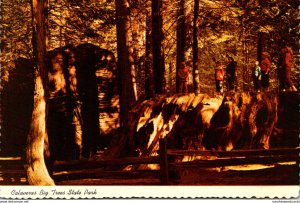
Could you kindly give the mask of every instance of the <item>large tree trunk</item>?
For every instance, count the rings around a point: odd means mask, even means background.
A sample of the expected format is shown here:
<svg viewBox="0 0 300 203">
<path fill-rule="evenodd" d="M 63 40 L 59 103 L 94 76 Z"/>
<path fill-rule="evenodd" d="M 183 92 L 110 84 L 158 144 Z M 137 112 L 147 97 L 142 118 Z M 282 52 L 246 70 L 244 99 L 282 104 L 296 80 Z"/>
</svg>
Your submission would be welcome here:
<svg viewBox="0 0 300 203">
<path fill-rule="evenodd" d="M 134 95 L 134 100 L 138 100 L 138 84 L 137 77 L 136 77 L 138 73 L 138 45 L 139 41 L 138 36 L 138 29 L 139 27 L 137 19 L 136 21 L 135 19 L 138 13 L 137 9 L 138 3 L 136 0 L 132 2 L 128 9 L 128 17 L 129 23 L 127 40 L 128 39 L 129 41 L 130 35 L 131 32 L 131 41 L 127 43 L 129 56 L 129 60 L 131 71 L 132 83 Z"/>
<path fill-rule="evenodd" d="M 131 46 L 130 50 L 131 50 L 130 54 L 131 56 L 130 58 L 131 68 L 133 79 L 133 85 L 135 97 L 135 100 L 139 99 L 138 98 L 138 92 L 142 92 L 140 91 L 138 91 L 138 80 L 137 76 L 139 72 L 139 63 L 138 65 L 139 57 L 139 41 L 140 43 L 141 39 L 139 39 L 139 20 L 137 20 L 139 15 L 138 6 L 139 8 L 139 2 L 138 0 L 134 0 L 131 4 L 131 12 L 130 16 L 131 16 L 130 20 L 131 32 L 132 32 L 131 37 L 132 38 L 131 42 Z"/>
<path fill-rule="evenodd" d="M 153 66 L 153 55 L 151 47 L 152 43 L 151 32 L 152 31 L 151 26 L 152 21 L 151 20 L 151 13 L 148 9 L 148 5 L 146 11 L 146 41 L 145 60 L 145 94 L 147 98 L 152 98 L 154 95 L 154 89 Z M 152 2 L 148 2 L 149 4 Z"/>
<path fill-rule="evenodd" d="M 130 26 L 129 11 L 129 2 L 126 0 L 115 0 L 116 8 L 117 30 L 117 48 L 118 62 L 117 64 L 119 72 L 120 84 L 120 118 L 121 126 L 123 126 L 124 122 L 127 118 L 130 107 L 135 101 L 135 97 L 133 85 L 133 77 L 130 63 L 129 58 L 130 58 L 129 45 L 129 35 L 128 31 Z"/>
<path fill-rule="evenodd" d="M 185 57 L 186 39 L 185 20 L 185 7 L 184 9 L 185 4 L 185 0 L 180 0 L 178 4 L 178 8 L 177 27 L 177 47 L 176 66 L 176 92 L 179 92 L 179 83 L 177 75 L 177 73 L 180 68 L 180 64 L 185 61 Z"/>
<path fill-rule="evenodd" d="M 262 53 L 264 50 L 263 51 L 264 41 L 264 34 L 261 32 L 258 33 L 257 48 L 257 61 L 261 62 L 262 57 Z"/>
<path fill-rule="evenodd" d="M 27 178 L 30 185 L 39 185 L 43 186 L 48 185 L 55 185 L 49 174 L 45 164 L 44 157 L 44 141 L 47 135 L 46 128 L 46 103 L 44 97 L 44 90 L 42 82 L 42 77 L 39 75 L 37 75 L 35 80 L 34 107 L 30 129 L 27 141 Z"/>
<path fill-rule="evenodd" d="M 44 147 L 45 139 L 47 135 L 46 128 L 46 110 L 45 93 L 44 88 L 47 87 L 46 82 L 47 70 L 45 66 L 46 42 L 46 25 L 47 19 L 45 15 L 47 12 L 47 0 L 32 0 L 32 7 L 33 39 L 33 45 L 34 55 L 36 62 L 35 86 L 34 101 L 34 106 L 32 115 L 32 119 L 30 129 L 27 141 L 27 175 L 29 184 L 34 185 L 54 185 L 54 182 L 51 178 L 47 170 L 44 159 Z"/>
<path fill-rule="evenodd" d="M 153 56 L 153 68 L 154 72 L 153 74 L 155 79 L 154 80 L 154 89 L 156 94 L 161 94 L 165 92 L 165 85 L 164 72 L 165 72 L 163 63 L 162 46 L 162 14 L 161 16 L 162 1 L 160 0 L 152 0 L 152 36 Z"/>
<path fill-rule="evenodd" d="M 194 93 L 200 93 L 199 80 L 199 68 L 198 63 L 199 65 L 198 58 L 198 31 L 197 22 L 199 14 L 199 0 L 195 0 L 194 3 L 194 10 L 193 29 L 193 77 Z"/>
<path fill-rule="evenodd" d="M 176 95 L 170 97 L 162 96 L 138 103 L 130 114 L 130 119 L 127 124 L 127 129 L 122 136 L 116 137 L 119 139 L 108 151 L 112 150 L 114 155 L 125 156 L 152 156 L 157 155 L 158 145 L 159 138 L 167 138 L 168 148 L 173 149 L 208 150 L 210 149 L 227 151 L 241 149 L 262 149 L 296 147 L 299 145 L 299 133 L 298 124 L 299 108 L 298 104 L 300 100 L 299 94 L 278 94 L 274 92 L 267 92 L 265 93 L 227 93 L 223 96 L 218 95 L 213 97 L 203 94 L 190 94 L 182 96 Z"/>
</svg>

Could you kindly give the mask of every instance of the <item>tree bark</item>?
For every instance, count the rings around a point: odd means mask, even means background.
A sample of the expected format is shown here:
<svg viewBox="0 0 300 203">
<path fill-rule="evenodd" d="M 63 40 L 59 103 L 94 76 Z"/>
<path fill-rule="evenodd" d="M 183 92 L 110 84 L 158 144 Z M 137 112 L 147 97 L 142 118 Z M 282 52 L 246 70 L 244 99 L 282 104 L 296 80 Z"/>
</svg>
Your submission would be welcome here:
<svg viewBox="0 0 300 203">
<path fill-rule="evenodd" d="M 34 100 L 34 106 L 32 115 L 32 119 L 30 129 L 27 141 L 27 175 L 28 181 L 30 185 L 55 185 L 49 174 L 45 164 L 44 157 L 44 147 L 45 139 L 47 135 L 46 128 L 46 108 L 45 93 L 47 88 L 46 82 L 47 70 L 45 66 L 46 42 L 46 36 L 47 38 L 46 29 L 46 25 L 47 19 L 45 15 L 47 12 L 47 0 L 32 0 L 32 15 L 33 37 L 33 49 L 34 55 L 36 62 L 35 85 Z"/>
<path fill-rule="evenodd" d="M 130 114 L 130 119 L 127 124 L 127 130 L 122 136 L 118 136 L 119 141 L 112 145 L 114 154 L 121 156 L 155 156 L 158 149 L 158 139 L 166 137 L 168 140 L 168 149 L 193 150 L 201 151 L 213 149 L 231 151 L 231 150 L 254 149 L 291 148 L 297 147 L 299 143 L 299 130 L 297 126 L 300 122 L 293 122 L 297 120 L 300 98 L 300 94 L 279 94 L 275 92 L 253 93 L 243 93 L 229 92 L 222 96 L 218 95 L 212 97 L 205 94 L 199 94 L 175 95 L 168 97 L 164 95 L 137 103 L 134 109 Z"/>
<path fill-rule="evenodd" d="M 180 68 L 180 64 L 185 61 L 185 55 L 186 39 L 185 20 L 185 11 L 184 7 L 185 3 L 185 0 L 180 0 L 179 3 L 178 9 L 177 26 L 177 48 L 176 67 L 176 91 L 178 94 L 179 90 L 179 83 L 177 75 L 177 73 Z"/>
<path fill-rule="evenodd" d="M 257 61 L 261 62 L 263 49 L 264 43 L 264 36 L 262 32 L 259 32 L 258 34 L 257 49 Z"/>
<path fill-rule="evenodd" d="M 153 55 L 151 47 L 152 43 L 151 32 L 152 31 L 151 26 L 151 22 L 152 24 L 151 18 L 150 11 L 148 11 L 148 7 L 147 5 L 146 14 L 146 41 L 145 60 L 145 93 L 147 98 L 152 98 L 154 95 L 154 89 L 153 66 Z"/>
<path fill-rule="evenodd" d="M 121 127 L 127 119 L 129 110 L 131 105 L 135 102 L 135 97 L 133 85 L 133 78 L 131 72 L 129 48 L 129 33 L 128 33 L 130 25 L 129 12 L 129 2 L 126 0 L 116 0 L 115 3 L 116 7 L 117 31 L 117 48 L 118 62 L 117 64 L 119 72 L 120 82 L 120 121 Z"/>
<path fill-rule="evenodd" d="M 198 58 L 198 31 L 197 22 L 199 14 L 199 0 L 195 0 L 194 3 L 194 10 L 193 29 L 193 77 L 194 93 L 198 94 L 199 92 L 200 94 L 199 79 L 199 68 L 198 63 L 199 65 Z"/>
<path fill-rule="evenodd" d="M 52 185 L 56 185 L 52 179 L 49 174 L 45 164 L 44 157 L 43 152 L 44 154 L 44 140 L 46 136 L 46 121 L 45 123 L 46 117 L 46 104 L 44 96 L 44 90 L 42 82 L 42 77 L 40 76 L 36 76 L 35 83 L 34 109 L 33 111 L 31 125 L 30 130 L 27 141 L 27 178 L 30 185 L 39 185 L 43 186 Z"/>
<path fill-rule="evenodd" d="M 131 4 L 131 9 L 130 7 L 131 12 L 132 13 L 128 15 L 132 17 L 130 18 L 131 38 L 132 38 L 131 43 L 130 51 L 129 53 L 130 57 L 131 70 L 133 82 L 133 87 L 135 99 L 136 101 L 138 98 L 138 92 L 137 87 L 138 89 L 137 80 L 137 76 L 139 55 L 139 49 L 138 51 L 139 43 L 138 45 L 139 41 L 138 35 L 139 31 L 139 21 L 137 20 L 136 19 L 138 15 L 138 4 L 139 4 L 138 0 L 134 0 Z"/>
<path fill-rule="evenodd" d="M 152 0 L 152 37 L 153 57 L 153 65 L 154 85 L 154 89 L 156 94 L 163 94 L 165 91 L 165 85 L 164 72 L 165 72 L 163 64 L 162 47 L 162 14 L 161 16 L 162 1 L 160 0 Z"/>
<path fill-rule="evenodd" d="M 139 0 L 134 0 L 131 4 L 131 19 L 130 23 L 131 27 L 132 47 L 132 53 L 134 61 L 134 65 L 137 66 L 137 63 L 139 59 L 139 43 L 141 39 L 139 39 L 139 19 L 138 21 L 139 13 L 139 9 L 138 11 L 139 4 Z"/>
</svg>

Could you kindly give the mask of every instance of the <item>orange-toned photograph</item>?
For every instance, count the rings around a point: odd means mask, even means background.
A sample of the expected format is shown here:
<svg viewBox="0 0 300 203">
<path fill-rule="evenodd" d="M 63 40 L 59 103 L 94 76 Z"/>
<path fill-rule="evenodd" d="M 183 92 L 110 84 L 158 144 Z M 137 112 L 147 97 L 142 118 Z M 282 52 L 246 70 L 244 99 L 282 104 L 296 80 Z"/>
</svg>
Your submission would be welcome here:
<svg viewBox="0 0 300 203">
<path fill-rule="evenodd" d="M 1 66 L 0 103 L 0 186 L 17 186 L 171 186 L 207 186 L 299 186 L 300 84 L 299 10 L 300 2 L 293 0 L 1 0 L 0 61 Z M 63 193 L 77 196 L 76 192 L 87 195 L 95 195 L 96 190 L 90 189 L 77 192 L 74 188 Z M 14 197 L 30 192 L 16 189 L 8 194 Z"/>
</svg>

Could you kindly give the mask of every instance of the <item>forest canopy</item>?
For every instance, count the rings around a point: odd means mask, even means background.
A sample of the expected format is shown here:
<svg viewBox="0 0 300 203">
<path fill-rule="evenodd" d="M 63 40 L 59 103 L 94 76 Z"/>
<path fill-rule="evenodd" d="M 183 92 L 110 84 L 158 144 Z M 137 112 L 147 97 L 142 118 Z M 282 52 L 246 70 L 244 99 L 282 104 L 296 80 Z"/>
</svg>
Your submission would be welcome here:
<svg viewBox="0 0 300 203">
<path fill-rule="evenodd" d="M 200 88 L 202 92 L 208 92 L 213 86 L 213 68 L 214 64 L 213 57 L 225 63 L 228 55 L 234 57 L 238 64 L 238 77 L 244 80 L 238 80 L 238 88 L 250 89 L 251 77 L 251 69 L 257 57 L 257 48 L 261 45 L 263 50 L 268 52 L 275 57 L 282 43 L 287 43 L 293 47 L 294 52 L 298 54 L 299 20 L 298 1 L 290 0 L 270 0 L 266 1 L 256 0 L 199 0 L 198 15 L 196 20 L 198 47 L 198 66 L 200 73 Z M 50 0 L 47 8 L 48 24 L 48 50 L 71 44 L 76 45 L 88 42 L 113 52 L 117 58 L 116 17 L 115 1 L 109 0 L 82 0 L 78 1 L 68 0 Z M 163 57 L 165 84 L 166 91 L 171 93 L 176 91 L 175 77 L 176 73 L 176 56 L 179 44 L 176 40 L 180 37 L 179 30 L 184 33 L 185 41 L 183 45 L 184 59 L 192 69 L 193 56 L 192 52 L 193 36 L 194 0 L 182 0 L 172 1 L 162 0 L 160 9 L 162 42 L 161 53 Z M 7 82 L 9 78 L 9 71 L 14 68 L 14 61 L 20 57 L 32 58 L 32 48 L 31 9 L 29 0 L 11 0 L 2 2 L 1 7 L 1 66 L 1 82 Z M 129 24 L 128 45 L 132 53 L 137 85 L 138 98 L 145 93 L 145 69 L 147 57 L 146 50 L 147 33 L 151 32 L 150 26 L 151 18 L 151 1 L 132 0 L 126 1 L 128 5 Z M 293 71 L 294 75 L 299 75 L 298 62 Z M 273 77 L 273 87 L 276 87 L 276 82 Z M 184 26 L 178 29 L 182 21 Z M 194 84 L 190 80 L 190 87 Z"/>
</svg>

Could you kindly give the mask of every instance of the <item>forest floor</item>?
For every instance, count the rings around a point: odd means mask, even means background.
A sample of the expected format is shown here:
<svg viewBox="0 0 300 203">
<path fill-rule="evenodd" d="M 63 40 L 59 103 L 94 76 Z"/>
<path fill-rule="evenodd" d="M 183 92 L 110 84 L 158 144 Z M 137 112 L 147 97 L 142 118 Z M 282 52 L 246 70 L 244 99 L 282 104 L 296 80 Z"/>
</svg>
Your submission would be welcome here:
<svg viewBox="0 0 300 203">
<path fill-rule="evenodd" d="M 287 163 L 281 163 L 269 165 L 249 165 L 229 167 L 205 168 L 177 168 L 177 170 L 171 170 L 169 185 L 232 185 L 230 186 L 239 185 L 299 185 L 299 168 L 294 161 Z M 126 171 L 119 169 L 112 170 L 105 168 L 100 168 L 98 169 L 79 170 L 67 171 L 61 171 L 54 173 L 53 179 L 55 180 L 56 185 L 146 185 L 161 185 L 160 180 L 160 170 L 144 170 Z M 2 166 L 0 170 L 0 185 L 28 185 L 26 178 L 26 173 L 24 169 L 24 165 L 16 164 L 18 165 Z"/>
<path fill-rule="evenodd" d="M 236 169 L 222 170 L 221 168 L 203 169 L 205 168 L 182 169 L 178 170 L 176 173 L 170 174 L 170 178 L 169 185 L 232 185 L 230 186 L 238 185 L 299 185 L 299 168 L 294 164 L 292 165 L 278 165 L 256 170 L 245 170 L 245 168 L 241 170 Z M 134 175 L 130 172 L 119 171 L 120 177 L 106 176 L 102 173 L 102 178 L 91 178 L 76 180 L 65 180 L 56 182 L 57 185 L 160 185 L 159 171 L 145 172 L 139 171 Z"/>
</svg>

